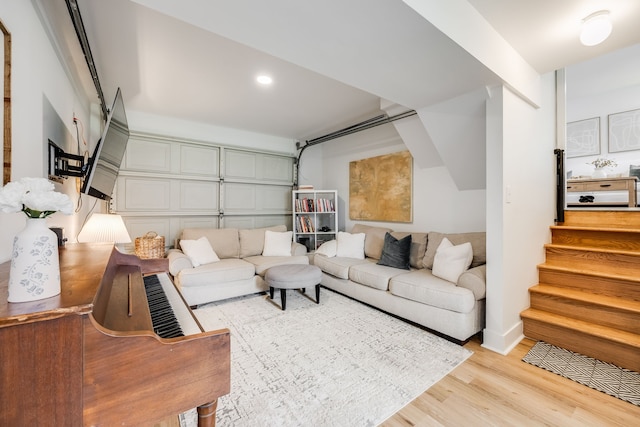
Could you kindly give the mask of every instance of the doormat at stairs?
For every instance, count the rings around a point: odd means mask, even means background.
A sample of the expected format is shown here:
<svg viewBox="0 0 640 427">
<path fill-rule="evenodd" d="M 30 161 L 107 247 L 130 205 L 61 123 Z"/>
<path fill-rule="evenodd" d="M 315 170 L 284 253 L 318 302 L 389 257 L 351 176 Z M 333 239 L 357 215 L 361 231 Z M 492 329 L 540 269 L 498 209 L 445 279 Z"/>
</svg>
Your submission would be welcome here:
<svg viewBox="0 0 640 427">
<path fill-rule="evenodd" d="M 640 407 L 640 373 L 626 369 L 577 353 L 539 341 L 531 349 L 524 357 L 523 361 L 574 381 Z"/>
</svg>

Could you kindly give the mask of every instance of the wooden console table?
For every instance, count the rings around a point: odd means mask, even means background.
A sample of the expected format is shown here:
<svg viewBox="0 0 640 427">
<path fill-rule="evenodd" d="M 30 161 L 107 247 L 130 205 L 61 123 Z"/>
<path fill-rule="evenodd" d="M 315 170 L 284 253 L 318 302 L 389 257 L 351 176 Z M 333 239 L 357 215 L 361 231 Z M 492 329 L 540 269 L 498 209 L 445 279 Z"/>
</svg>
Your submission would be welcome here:
<svg viewBox="0 0 640 427">
<path fill-rule="evenodd" d="M 628 191 L 628 202 L 602 202 L 568 203 L 568 206 L 592 206 L 613 205 L 637 207 L 637 198 L 636 185 L 638 178 L 634 176 L 630 177 L 605 178 L 577 179 L 571 179 L 567 180 L 567 192 L 579 192 L 583 193 L 587 192 L 610 191 Z"/>
</svg>

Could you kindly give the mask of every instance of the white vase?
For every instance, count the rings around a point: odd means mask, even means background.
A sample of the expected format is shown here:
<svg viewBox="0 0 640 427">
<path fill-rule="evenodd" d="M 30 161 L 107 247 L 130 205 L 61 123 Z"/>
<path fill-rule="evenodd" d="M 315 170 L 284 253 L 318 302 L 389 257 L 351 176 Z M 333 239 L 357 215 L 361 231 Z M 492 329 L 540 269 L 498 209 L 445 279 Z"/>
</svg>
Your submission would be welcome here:
<svg viewBox="0 0 640 427">
<path fill-rule="evenodd" d="M 24 230 L 17 234 L 14 240 L 8 289 L 8 302 L 23 302 L 43 299 L 58 295 L 60 291 L 60 273 L 57 235 L 47 227 L 45 218 L 29 218 Z"/>
<path fill-rule="evenodd" d="M 604 168 L 596 168 L 593 174 L 592 173 L 592 178 L 606 178 L 607 176 L 607 174 Z"/>
</svg>

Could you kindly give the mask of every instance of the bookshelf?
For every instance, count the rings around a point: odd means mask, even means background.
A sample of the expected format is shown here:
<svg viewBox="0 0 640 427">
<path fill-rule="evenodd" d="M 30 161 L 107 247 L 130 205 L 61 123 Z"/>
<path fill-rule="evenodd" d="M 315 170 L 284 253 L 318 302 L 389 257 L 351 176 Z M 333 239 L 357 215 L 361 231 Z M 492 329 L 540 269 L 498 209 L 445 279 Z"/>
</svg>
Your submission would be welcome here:
<svg viewBox="0 0 640 427">
<path fill-rule="evenodd" d="M 337 235 L 338 224 L 337 207 L 337 190 L 294 190 L 292 194 L 293 198 L 292 204 L 293 212 L 293 240 L 306 246 L 309 252 L 315 251 L 322 243 L 335 239 Z"/>
</svg>

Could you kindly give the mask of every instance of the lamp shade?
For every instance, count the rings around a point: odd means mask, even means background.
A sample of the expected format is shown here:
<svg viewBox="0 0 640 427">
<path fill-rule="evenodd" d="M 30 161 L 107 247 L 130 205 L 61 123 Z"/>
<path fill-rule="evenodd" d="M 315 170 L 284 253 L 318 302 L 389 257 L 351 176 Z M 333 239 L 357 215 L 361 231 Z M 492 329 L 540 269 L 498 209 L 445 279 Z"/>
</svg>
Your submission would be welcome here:
<svg viewBox="0 0 640 427">
<path fill-rule="evenodd" d="M 612 25 L 609 14 L 609 11 L 603 10 L 594 13 L 584 18 L 581 31 L 580 38 L 581 43 L 586 46 L 593 46 L 602 43 L 612 33 Z"/>
<path fill-rule="evenodd" d="M 78 235 L 77 240 L 82 243 L 89 242 L 101 242 L 124 243 L 130 243 L 131 240 L 121 216 L 113 214 L 105 214 L 93 213 Z"/>
</svg>

